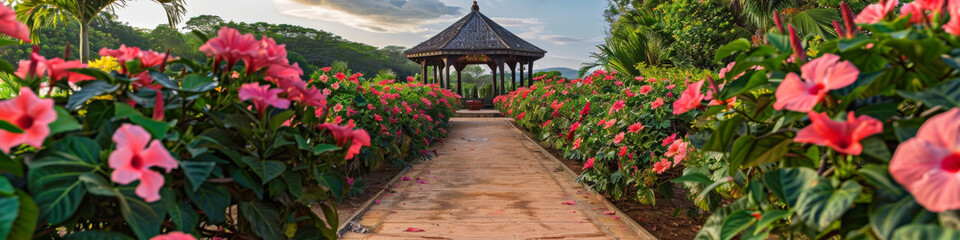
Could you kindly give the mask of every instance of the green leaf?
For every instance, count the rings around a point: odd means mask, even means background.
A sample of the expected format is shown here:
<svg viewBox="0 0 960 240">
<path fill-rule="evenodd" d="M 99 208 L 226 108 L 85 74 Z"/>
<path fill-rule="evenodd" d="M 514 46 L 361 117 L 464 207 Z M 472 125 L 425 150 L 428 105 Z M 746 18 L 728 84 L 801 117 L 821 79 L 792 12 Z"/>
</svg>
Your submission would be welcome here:
<svg viewBox="0 0 960 240">
<path fill-rule="evenodd" d="M 166 205 L 163 200 L 148 203 L 135 194 L 135 185 L 131 184 L 118 188 L 118 194 L 121 195 L 120 200 L 121 213 L 123 214 L 123 218 L 139 239 L 149 239 L 159 234 L 167 212 Z M 166 201 L 171 201 L 174 199 L 166 199 Z"/>
<path fill-rule="evenodd" d="M 19 161 L 12 159 L 4 153 L 0 152 L 0 173 L 5 172 L 9 173 L 16 176 L 21 177 L 23 176 L 23 163 Z"/>
<path fill-rule="evenodd" d="M 12 229 L 19 212 L 20 204 L 18 196 L 8 196 L 4 197 L 0 197 L 0 212 L 3 212 L 5 214 L 0 214 L 0 238 L 6 239 Z"/>
<path fill-rule="evenodd" d="M 319 155 L 323 153 L 336 151 L 341 149 L 341 148 L 335 145 L 331 144 L 318 144 L 314 149 L 314 155 Z"/>
<path fill-rule="evenodd" d="M 143 114 L 139 111 L 135 109 L 130 105 L 122 102 L 115 102 L 114 105 L 114 118 L 119 119 L 126 118 L 134 116 L 143 116 Z"/>
<path fill-rule="evenodd" d="M 70 114 L 67 110 L 59 106 L 56 106 L 55 109 L 57 113 L 57 119 L 49 125 L 50 131 L 50 135 L 78 130 L 81 130 L 83 127 L 77 120 L 74 116 Z"/>
<path fill-rule="evenodd" d="M 703 148 L 703 151 L 708 151 L 727 152 L 743 120 L 742 115 L 737 115 L 727 120 L 720 122 L 717 128 L 713 133 Z"/>
<path fill-rule="evenodd" d="M 792 212 L 781 210 L 769 210 L 764 212 L 761 218 L 758 222 L 756 226 L 756 230 L 759 231 L 764 229 L 775 221 L 783 219 L 789 216 Z"/>
<path fill-rule="evenodd" d="M 261 178 L 261 184 L 264 185 L 268 183 L 271 180 L 281 175 L 286 169 L 286 165 L 279 161 L 271 161 L 273 160 L 264 161 L 248 156 L 243 156 L 241 159 L 248 165 L 255 174 Z"/>
<path fill-rule="evenodd" d="M 0 176 L 0 195 L 12 195 L 15 191 L 15 189 L 8 179 L 4 177 Z"/>
<path fill-rule="evenodd" d="M 717 99 L 728 99 L 741 94 L 749 91 L 755 88 L 768 83 L 769 79 L 766 75 L 766 70 L 760 71 L 750 71 L 745 74 L 739 78 L 736 79 L 726 85 L 722 91 L 721 89 L 720 95 Z"/>
<path fill-rule="evenodd" d="M 755 141 L 755 137 L 751 135 L 745 135 L 740 137 L 734 142 L 729 159 L 728 175 L 733 176 L 737 173 L 750 152 L 753 145 Z"/>
<path fill-rule="evenodd" d="M 689 182 L 707 184 L 711 184 L 715 181 L 713 181 L 706 175 L 702 173 L 696 172 L 690 172 L 690 173 L 683 175 L 683 176 L 671 179 L 670 181 L 674 183 L 685 183 Z"/>
<path fill-rule="evenodd" d="M 231 198 L 229 191 L 222 186 L 206 183 L 201 185 L 200 189 L 195 192 L 187 192 L 188 197 L 196 204 L 201 211 L 203 211 L 208 220 L 214 224 L 218 224 L 223 223 L 226 219 L 226 209 L 230 206 Z"/>
<path fill-rule="evenodd" d="M 960 107 L 960 78 L 950 80 L 934 86 L 926 88 L 923 92 L 910 92 L 899 90 L 896 92 L 905 98 L 920 101 L 931 107 L 936 106 L 940 106 L 946 109 L 957 107 Z"/>
<path fill-rule="evenodd" d="M 731 214 L 724 220 L 722 225 L 720 234 L 722 240 L 729 240 L 733 238 L 745 229 L 749 227 L 757 221 L 755 217 L 750 214 L 754 212 L 753 210 L 741 210 L 735 212 Z"/>
<path fill-rule="evenodd" d="M 881 189 L 887 193 L 898 196 L 905 194 L 902 186 L 892 179 L 887 166 L 875 164 L 869 164 L 856 171 L 857 175 L 863 178 L 868 184 Z"/>
<path fill-rule="evenodd" d="M 83 182 L 86 189 L 89 193 L 97 195 L 104 196 L 112 197 L 116 196 L 116 192 L 112 185 L 102 176 L 94 172 L 88 172 L 80 175 L 79 180 Z"/>
<path fill-rule="evenodd" d="M 169 207 L 169 214 L 176 227 L 177 230 L 188 234 L 193 232 L 199 222 L 199 214 L 196 212 L 191 204 L 187 202 L 183 202 Z"/>
<path fill-rule="evenodd" d="M 74 232 L 64 237 L 65 240 L 133 240 L 133 238 L 118 232 L 111 232 L 99 230 L 90 230 L 86 231 L 80 231 Z"/>
<path fill-rule="evenodd" d="M 859 49 L 865 46 L 869 43 L 873 42 L 873 39 L 864 35 L 859 35 L 852 38 L 846 38 L 837 40 L 837 44 L 840 51 L 844 52 L 851 49 Z"/>
<path fill-rule="evenodd" d="M 69 96 L 68 100 L 68 104 L 66 105 L 66 109 L 71 110 L 76 110 L 87 101 L 97 96 L 103 95 L 107 93 L 115 91 L 119 89 L 120 85 L 114 85 L 106 82 L 102 80 L 97 80 L 93 81 L 87 81 L 81 86 L 81 90 L 75 92 Z"/>
<path fill-rule="evenodd" d="M 294 115 L 294 111 L 288 110 L 289 111 L 284 111 L 273 115 L 270 121 L 270 129 L 278 129 L 285 121 L 290 120 L 293 115 Z"/>
<path fill-rule="evenodd" d="M 960 231 L 953 229 L 944 228 L 940 226 L 931 224 L 923 225 L 915 224 L 913 225 L 909 225 L 899 229 L 895 232 L 892 239 L 912 239 L 935 240 L 951 240 L 960 239 Z"/>
<path fill-rule="evenodd" d="M 185 77 L 182 81 L 182 91 L 188 92 L 199 93 L 207 92 L 214 89 L 218 86 L 218 82 L 214 81 L 213 77 L 208 76 L 200 74 L 190 74 Z"/>
<path fill-rule="evenodd" d="M 764 175 L 764 183 L 771 192 L 781 200 L 786 202 L 790 207 L 797 207 L 797 202 L 800 197 L 800 195 L 815 184 L 818 178 L 816 171 L 808 168 L 781 168 Z"/>
<path fill-rule="evenodd" d="M 230 174 L 234 179 L 237 183 L 246 188 L 253 190 L 259 200 L 263 198 L 263 184 L 256 180 L 255 177 L 251 176 L 248 171 L 242 170 L 238 168 L 230 168 L 229 170 Z"/>
<path fill-rule="evenodd" d="M 210 174 L 216 165 L 216 162 L 192 161 L 182 161 L 180 162 L 182 169 L 183 169 L 187 179 L 193 187 L 190 191 L 197 191 L 203 183 L 203 182 L 207 180 Z"/>
<path fill-rule="evenodd" d="M 254 233 L 263 239 L 283 239 L 284 237 L 281 226 L 283 222 L 283 220 L 280 214 L 272 205 L 257 201 L 252 202 L 239 202 L 239 211 L 250 224 Z"/>
<path fill-rule="evenodd" d="M 23 130 L 17 126 L 9 122 L 4 120 L 0 120 L 0 130 L 6 131 L 11 133 L 22 134 Z"/>
<path fill-rule="evenodd" d="M 868 213 L 869 221 L 873 233 L 880 239 L 924 239 L 922 238 L 895 238 L 894 236 L 896 231 L 904 226 L 914 225 L 926 223 L 935 223 L 936 219 L 936 215 L 926 210 L 916 202 L 910 194 L 901 195 L 899 200 L 892 200 L 875 197 Z"/>
<path fill-rule="evenodd" d="M 330 193 L 336 198 L 338 202 L 341 201 L 346 193 L 346 189 L 345 184 L 342 179 L 340 175 L 335 172 L 329 171 L 321 174 L 315 172 L 319 176 L 316 176 L 318 182 L 323 186 L 329 189 Z"/>
<path fill-rule="evenodd" d="M 154 139 L 162 139 L 165 137 L 169 127 L 166 122 L 157 121 L 143 116 L 133 115 L 135 116 L 130 116 L 130 120 L 134 123 L 141 126 L 149 132 L 150 132 Z"/>
<path fill-rule="evenodd" d="M 878 160 L 884 162 L 889 162 L 892 156 L 892 154 L 887 147 L 883 140 L 879 137 L 870 137 L 861 141 L 863 148 L 863 157 L 867 157 Z"/>
<path fill-rule="evenodd" d="M 738 52 L 745 51 L 751 49 L 752 45 L 747 39 L 740 38 L 729 43 L 721 47 L 716 51 L 715 55 L 714 62 L 719 62 L 723 59 L 732 56 Z"/>
<path fill-rule="evenodd" d="M 721 208 L 720 208 L 711 215 L 704 224 L 702 228 L 695 237 L 696 240 L 722 240 L 721 230 L 725 219 L 731 214 L 738 211 L 746 209 L 749 207 L 748 200 L 745 198 L 741 198 L 737 200 Z"/>
<path fill-rule="evenodd" d="M 855 181 L 845 181 L 838 190 L 832 186 L 829 178 L 821 178 L 814 187 L 806 190 L 801 195 L 796 208 L 800 218 L 809 226 L 819 231 L 824 230 L 835 221 L 845 214 L 852 206 L 853 202 L 859 195 L 863 187 Z"/>
<path fill-rule="evenodd" d="M 777 49 L 780 53 L 793 53 L 791 42 L 790 44 L 790 39 L 789 35 L 785 34 L 780 34 L 777 32 L 768 32 L 767 35 L 768 42 Z"/>
<path fill-rule="evenodd" d="M 91 139 L 71 136 L 64 140 L 51 144 L 51 148 L 44 151 L 39 159 L 30 163 L 28 176 L 30 188 L 39 207 L 41 219 L 51 224 L 58 224 L 72 216 L 79 206 L 87 192 L 82 181 L 78 180 L 81 174 L 93 171 L 98 168 L 100 163 L 99 158 L 100 146 Z"/>
<path fill-rule="evenodd" d="M 167 76 L 161 72 L 154 70 L 150 70 L 149 73 L 151 77 L 152 78 L 158 83 L 162 86 L 168 89 L 180 89 L 180 87 L 177 83 L 173 81 Z"/>
<path fill-rule="evenodd" d="M 17 217 L 9 234 L 6 239 L 29 239 L 33 238 L 35 229 L 38 224 L 37 220 L 39 213 L 38 207 L 28 194 L 21 190 L 17 190 L 16 194 L 19 199 L 19 207 Z"/>
</svg>

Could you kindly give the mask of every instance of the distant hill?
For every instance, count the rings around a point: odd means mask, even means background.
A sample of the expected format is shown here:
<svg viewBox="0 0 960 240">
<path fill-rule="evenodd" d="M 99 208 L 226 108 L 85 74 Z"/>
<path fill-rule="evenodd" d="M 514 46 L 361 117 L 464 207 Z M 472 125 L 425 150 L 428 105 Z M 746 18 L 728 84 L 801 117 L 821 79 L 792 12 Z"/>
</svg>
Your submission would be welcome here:
<svg viewBox="0 0 960 240">
<path fill-rule="evenodd" d="M 556 67 L 554 68 L 539 69 L 534 71 L 537 72 L 543 72 L 558 71 L 562 73 L 562 76 L 568 79 L 573 79 L 577 78 L 578 74 L 578 71 L 574 69 L 561 67 Z"/>
</svg>

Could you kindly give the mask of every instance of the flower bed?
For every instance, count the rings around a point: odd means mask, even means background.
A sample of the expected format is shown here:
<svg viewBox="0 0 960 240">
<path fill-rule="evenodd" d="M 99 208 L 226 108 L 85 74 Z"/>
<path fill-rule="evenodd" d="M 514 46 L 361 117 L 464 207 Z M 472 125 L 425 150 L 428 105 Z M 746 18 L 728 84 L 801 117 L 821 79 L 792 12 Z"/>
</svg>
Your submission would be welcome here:
<svg viewBox="0 0 960 240">
<path fill-rule="evenodd" d="M 681 175 L 680 171 L 667 171 L 685 159 L 688 142 L 685 138 L 695 115 L 688 113 L 675 118 L 671 105 L 676 103 L 686 89 L 685 79 L 703 77 L 702 73 L 690 73 L 682 71 L 665 71 L 657 69 L 645 69 L 649 77 L 624 77 L 612 72 L 597 71 L 582 79 L 568 80 L 554 77 L 547 79 L 543 76 L 537 78 L 533 86 L 525 87 L 495 99 L 496 107 L 507 116 L 514 117 L 518 125 L 526 129 L 547 145 L 561 150 L 565 158 L 581 161 L 585 170 L 581 176 L 582 180 L 592 183 L 595 189 L 609 194 L 615 199 L 625 197 L 654 205 L 655 192 L 672 187 L 668 177 Z"/>
<path fill-rule="evenodd" d="M 960 111 L 960 52 L 956 51 L 960 34 L 960 6 L 953 2 L 917 1 L 901 6 L 894 0 L 868 6 L 858 17 L 842 4 L 843 22 L 834 24 L 839 39 L 800 38 L 792 26 L 783 26 L 778 16 L 777 27 L 765 35 L 769 45 L 756 45 L 745 39 L 736 40 L 718 49 L 714 60 L 737 59 L 715 75 L 698 76 L 671 91 L 664 91 L 655 96 L 681 95 L 675 99 L 664 98 L 673 110 L 659 121 L 629 116 L 658 116 L 658 111 L 639 110 L 640 104 L 652 104 L 649 99 L 638 104 L 629 93 L 616 93 L 636 82 L 595 73 L 592 78 L 610 79 L 601 83 L 545 81 L 497 99 L 498 107 L 545 141 L 563 150 L 568 158 L 586 159 L 582 180 L 594 183 L 594 187 L 616 197 L 634 192 L 643 203 L 651 188 L 617 189 L 625 183 L 649 186 L 651 177 L 672 178 L 669 182 L 682 183 L 700 207 L 712 211 L 696 239 L 766 239 L 772 236 L 802 236 L 812 239 L 956 239 L 960 234 L 957 225 L 960 206 L 960 151 L 958 147 Z M 667 149 L 655 141 L 672 132 L 680 132 Z M 638 150 L 653 153 L 647 161 L 635 161 Z M 668 173 L 683 165 L 683 175 L 657 175 L 651 172 Z M 646 126 L 634 135 L 630 126 L 638 122 Z M 649 128 L 664 122 L 667 128 Z M 639 169 L 626 174 L 633 165 Z"/>
<path fill-rule="evenodd" d="M 106 71 L 75 61 L 56 58 L 48 59 L 35 53 L 15 70 L 0 67 L 0 71 L 16 76 L 6 83 L 20 90 L 18 97 L 0 101 L 0 175 L 0 210 L 6 213 L 0 222 L 0 236 L 9 239 L 51 238 L 138 239 L 251 238 L 274 239 L 313 237 L 336 238 L 336 203 L 346 196 L 352 181 L 343 170 L 352 164 L 374 168 L 384 160 L 426 156 L 427 145 L 444 137 L 448 119 L 460 97 L 431 85 L 368 80 L 356 75 L 348 79 L 335 77 L 351 73 L 344 67 L 315 75 L 321 80 L 304 81 L 298 65 L 287 62 L 285 47 L 268 38 L 259 39 L 226 27 L 199 49 L 211 58 L 204 63 L 178 59 L 168 54 L 124 46 L 100 50 L 100 55 L 114 57 L 117 65 L 97 61 L 98 67 L 115 69 Z M 19 27 L 0 29 L 2 33 L 24 39 L 23 25 L 5 17 L 2 24 Z M 0 7 L 0 12 L 14 14 L 9 8 Z M 322 209 L 320 213 L 311 212 L 311 207 Z M 16 44 L 6 39 L 3 44 Z"/>
</svg>

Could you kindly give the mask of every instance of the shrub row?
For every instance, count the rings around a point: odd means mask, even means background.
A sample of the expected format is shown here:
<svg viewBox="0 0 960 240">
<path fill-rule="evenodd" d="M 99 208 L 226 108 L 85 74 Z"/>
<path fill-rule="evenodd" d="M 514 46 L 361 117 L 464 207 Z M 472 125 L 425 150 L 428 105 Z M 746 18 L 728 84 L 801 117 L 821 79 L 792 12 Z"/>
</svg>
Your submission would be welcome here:
<svg viewBox="0 0 960 240">
<path fill-rule="evenodd" d="M 198 238 L 251 239 L 321 238 L 336 239 L 336 204 L 345 197 L 353 180 L 344 176 L 353 163 L 375 169 L 385 160 L 425 157 L 428 145 L 445 137 L 448 118 L 459 103 L 459 96 L 434 86 L 383 79 L 366 79 L 344 67 L 326 68 L 314 74 L 314 79 L 304 82 L 299 66 L 288 62 L 285 48 L 269 38 L 259 39 L 226 27 L 199 49 L 211 58 L 206 62 L 186 61 L 164 53 L 123 46 L 118 49 L 102 49 L 99 54 L 112 57 L 95 63 L 106 71 L 70 59 L 46 58 L 35 53 L 14 70 L 8 63 L 0 63 L 0 71 L 12 76 L 4 83 L 20 92 L 15 98 L 0 101 L 0 213 L 0 238 L 13 239 L 50 238 L 85 239 L 191 239 Z M 13 36 L 25 36 L 16 28 L 3 28 L 3 33 Z M 0 19 L 3 25 L 24 26 L 9 19 Z M 1 44 L 18 44 L 7 39 Z M 3 6 L 0 11 L 13 12 Z"/>
</svg>

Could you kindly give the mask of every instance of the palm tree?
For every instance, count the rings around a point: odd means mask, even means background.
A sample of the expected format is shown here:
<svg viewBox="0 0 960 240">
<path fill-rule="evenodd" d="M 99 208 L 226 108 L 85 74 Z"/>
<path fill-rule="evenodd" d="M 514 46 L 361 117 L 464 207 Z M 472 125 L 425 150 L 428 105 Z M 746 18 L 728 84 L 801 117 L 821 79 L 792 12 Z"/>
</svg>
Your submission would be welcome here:
<svg viewBox="0 0 960 240">
<path fill-rule="evenodd" d="M 14 0 L 18 20 L 24 23 L 33 31 L 48 27 L 55 27 L 58 22 L 65 22 L 68 17 L 78 21 L 81 29 L 80 36 L 80 61 L 88 62 L 90 49 L 88 36 L 89 24 L 92 20 L 97 19 L 102 11 L 114 12 L 117 8 L 126 6 L 127 0 Z M 150 0 L 161 5 L 166 13 L 170 26 L 174 27 L 181 21 L 186 12 L 186 0 Z M 31 39 L 35 42 L 39 41 L 38 36 L 34 34 Z"/>
</svg>

